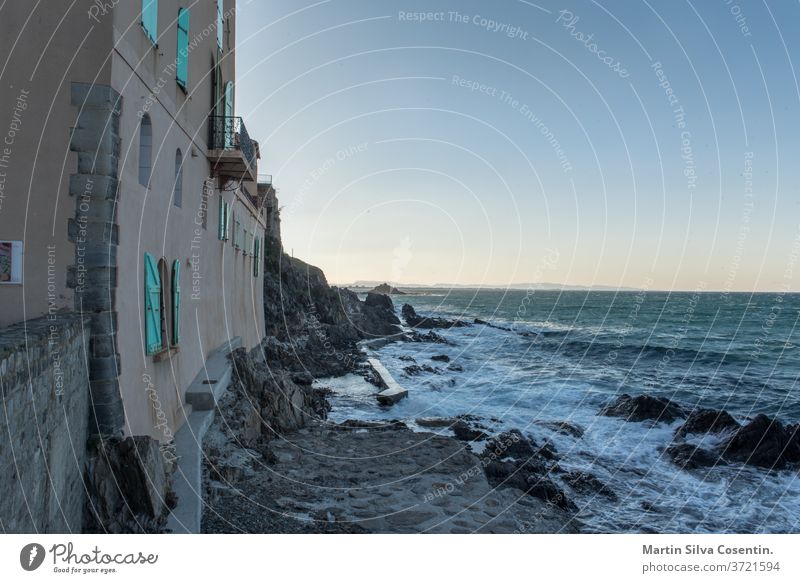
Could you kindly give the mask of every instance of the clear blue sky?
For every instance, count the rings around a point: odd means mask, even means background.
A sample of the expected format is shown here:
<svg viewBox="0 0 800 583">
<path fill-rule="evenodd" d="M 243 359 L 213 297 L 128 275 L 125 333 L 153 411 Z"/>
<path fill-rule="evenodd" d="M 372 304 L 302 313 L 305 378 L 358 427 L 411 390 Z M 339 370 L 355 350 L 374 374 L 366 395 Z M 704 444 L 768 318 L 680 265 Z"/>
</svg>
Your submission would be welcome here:
<svg viewBox="0 0 800 583">
<path fill-rule="evenodd" d="M 499 284 L 541 281 L 669 289 L 800 290 L 800 194 L 800 2 L 607 0 L 602 2 L 497 1 L 239 0 L 237 109 L 262 147 L 261 173 L 272 173 L 282 202 L 284 243 L 295 255 L 323 268 L 334 283 L 363 279 L 421 283 L 445 282 Z M 435 13 L 417 21 L 414 12 Z"/>
</svg>

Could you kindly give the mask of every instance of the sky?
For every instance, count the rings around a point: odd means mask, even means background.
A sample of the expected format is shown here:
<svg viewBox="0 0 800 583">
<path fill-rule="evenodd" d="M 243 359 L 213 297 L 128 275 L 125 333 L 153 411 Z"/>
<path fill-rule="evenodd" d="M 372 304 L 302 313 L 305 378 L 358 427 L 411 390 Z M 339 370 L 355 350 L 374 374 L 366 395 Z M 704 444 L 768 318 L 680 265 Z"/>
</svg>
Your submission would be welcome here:
<svg viewBox="0 0 800 583">
<path fill-rule="evenodd" d="M 800 291 L 800 88 L 800 2 L 621 0 L 554 2 L 500 1 L 238 0 L 236 107 L 261 149 L 260 173 L 273 175 L 281 206 L 285 251 L 324 269 L 330 281 L 383 280 L 402 283 L 507 285 L 537 282 L 677 290 Z"/>
</svg>

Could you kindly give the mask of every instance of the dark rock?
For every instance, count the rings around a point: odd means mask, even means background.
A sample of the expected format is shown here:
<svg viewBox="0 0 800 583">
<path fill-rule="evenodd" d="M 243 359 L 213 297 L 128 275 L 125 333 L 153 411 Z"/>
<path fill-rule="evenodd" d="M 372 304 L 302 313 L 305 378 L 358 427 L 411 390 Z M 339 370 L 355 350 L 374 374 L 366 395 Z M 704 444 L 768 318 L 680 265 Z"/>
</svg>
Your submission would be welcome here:
<svg viewBox="0 0 800 583">
<path fill-rule="evenodd" d="M 537 448 L 533 441 L 524 436 L 518 429 L 512 429 L 495 436 L 487 443 L 483 453 L 484 457 L 493 457 L 497 459 L 501 459 L 512 458 L 523 461 L 533 458 L 536 454 Z"/>
<path fill-rule="evenodd" d="M 551 430 L 561 434 L 577 438 L 582 438 L 584 434 L 585 430 L 580 426 L 563 421 L 550 422 L 542 421 L 536 421 L 536 423 Z"/>
<path fill-rule="evenodd" d="M 425 342 L 441 344 L 451 344 L 447 340 L 435 332 L 431 331 L 425 334 L 422 334 L 416 331 L 412 331 L 410 334 L 406 334 L 400 339 L 407 342 Z"/>
<path fill-rule="evenodd" d="M 449 370 L 455 372 L 463 372 L 464 370 L 463 366 L 459 364 L 453 363 L 452 363 L 447 366 L 447 370 Z"/>
<path fill-rule="evenodd" d="M 452 425 L 452 429 L 457 439 L 464 441 L 476 441 L 488 438 L 487 434 L 480 430 L 472 427 L 463 420 L 460 419 Z"/>
<path fill-rule="evenodd" d="M 638 422 L 648 420 L 660 421 L 669 423 L 685 416 L 685 412 L 680 406 L 665 398 L 648 395 L 640 395 L 634 398 L 624 393 L 610 404 L 601 409 L 600 415 L 625 418 L 626 421 Z"/>
<path fill-rule="evenodd" d="M 317 418 L 324 419 L 331 407 L 324 394 L 306 385 L 299 385 L 292 381 L 292 374 L 276 369 L 267 369 L 265 364 L 257 360 L 242 347 L 230 353 L 233 369 L 232 388 L 234 393 L 241 394 L 244 403 L 242 415 L 247 416 L 257 415 L 261 423 L 261 432 L 268 437 L 277 434 L 281 434 L 306 426 L 310 420 Z"/>
<path fill-rule="evenodd" d="M 416 361 L 412 356 L 408 355 L 402 355 L 398 357 L 399 360 L 409 362 L 416 362 Z"/>
<path fill-rule="evenodd" d="M 370 293 L 374 293 L 392 295 L 406 295 L 405 292 L 400 291 L 395 287 L 391 286 L 387 283 L 383 283 L 375 287 Z"/>
<path fill-rule="evenodd" d="M 419 364 L 414 364 L 403 368 L 404 373 L 409 376 L 415 376 L 420 374 L 424 372 L 434 374 L 440 374 L 440 371 L 426 364 L 418 365 Z"/>
<path fill-rule="evenodd" d="M 732 416 L 725 411 L 719 411 L 708 409 L 698 409 L 691 412 L 684 423 L 676 430 L 675 435 L 678 438 L 682 438 L 691 433 L 703 434 L 708 433 L 717 433 L 736 429 L 741 426 Z"/>
<path fill-rule="evenodd" d="M 171 475 L 174 470 L 174 462 L 166 458 L 157 441 L 147 436 L 124 437 L 97 437 L 90 441 L 85 483 L 88 494 L 84 517 L 84 533 L 159 533 L 164 531 L 170 506 L 177 503 L 172 487 Z"/>
<path fill-rule="evenodd" d="M 664 451 L 671 461 L 683 469 L 690 470 L 722 464 L 724 464 L 717 455 L 707 450 L 691 444 L 685 443 L 670 445 Z"/>
<path fill-rule="evenodd" d="M 615 492 L 608 486 L 592 474 L 584 472 L 570 472 L 563 476 L 564 481 L 575 490 L 584 493 L 597 493 L 615 502 L 618 498 Z"/>
<path fill-rule="evenodd" d="M 479 318 L 475 318 L 473 322 L 477 325 L 480 325 L 509 332 L 514 331 L 510 328 L 501 326 L 493 324 L 487 321 L 483 320 Z"/>
<path fill-rule="evenodd" d="M 379 309 L 388 310 L 394 313 L 394 306 L 390 296 L 382 293 L 369 292 L 366 297 L 365 302 L 365 306 Z"/>
<path fill-rule="evenodd" d="M 434 328 L 438 328 L 447 329 L 455 327 L 465 327 L 470 325 L 460 320 L 449 320 L 442 318 L 432 318 L 422 317 L 418 315 L 410 304 L 404 304 L 401 311 L 402 315 L 408 326 L 415 328 L 423 328 L 427 329 Z"/>
<path fill-rule="evenodd" d="M 720 447 L 720 453 L 724 459 L 767 468 L 782 469 L 788 464 L 800 461 L 800 438 L 797 425 L 784 426 L 780 421 L 770 418 L 763 414 L 759 414 L 747 424 L 736 430 Z"/>
<path fill-rule="evenodd" d="M 444 362 L 449 363 L 451 359 L 450 358 L 449 356 L 445 355 L 435 355 L 431 357 L 431 360 L 439 362 Z"/>
</svg>

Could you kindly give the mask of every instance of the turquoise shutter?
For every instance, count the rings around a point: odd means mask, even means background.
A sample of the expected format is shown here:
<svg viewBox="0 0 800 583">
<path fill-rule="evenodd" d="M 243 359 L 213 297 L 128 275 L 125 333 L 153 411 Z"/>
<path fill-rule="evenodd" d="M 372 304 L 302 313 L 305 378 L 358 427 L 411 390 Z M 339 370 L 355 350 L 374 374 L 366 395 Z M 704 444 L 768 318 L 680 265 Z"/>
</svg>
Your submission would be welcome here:
<svg viewBox="0 0 800 583">
<path fill-rule="evenodd" d="M 148 38 L 153 44 L 157 44 L 157 26 L 158 0 L 142 0 L 142 12 L 141 16 L 143 29 Z"/>
<path fill-rule="evenodd" d="M 180 261 L 176 259 L 173 263 L 172 278 L 172 336 L 172 344 L 176 346 L 180 343 L 180 338 Z"/>
<path fill-rule="evenodd" d="M 177 42 L 176 75 L 177 82 L 183 89 L 187 89 L 188 83 L 189 30 L 189 10 L 184 8 L 180 8 L 178 13 L 177 28 Z"/>
<path fill-rule="evenodd" d="M 224 10 L 224 0 L 217 0 L 217 41 L 218 47 L 221 51 L 223 49 L 224 31 L 224 20 L 223 16 Z"/>
<path fill-rule="evenodd" d="M 157 264 L 154 257 L 148 253 L 144 253 L 145 285 L 145 341 L 147 354 L 153 354 L 157 352 L 162 348 L 161 341 L 161 284 Z"/>
</svg>

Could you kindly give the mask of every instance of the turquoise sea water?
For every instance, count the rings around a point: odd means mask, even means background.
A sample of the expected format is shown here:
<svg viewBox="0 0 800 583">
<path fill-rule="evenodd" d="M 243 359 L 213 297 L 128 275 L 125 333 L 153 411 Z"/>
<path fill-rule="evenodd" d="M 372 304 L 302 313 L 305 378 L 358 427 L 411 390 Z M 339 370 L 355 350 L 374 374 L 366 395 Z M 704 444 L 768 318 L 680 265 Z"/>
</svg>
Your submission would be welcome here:
<svg viewBox="0 0 800 583">
<path fill-rule="evenodd" d="M 616 491 L 620 499 L 614 503 L 592 495 L 573 494 L 589 530 L 606 532 L 800 532 L 800 477 L 796 469 L 774 472 L 734 465 L 689 472 L 680 470 L 660 454 L 680 423 L 632 423 L 596 415 L 600 407 L 618 394 L 659 394 L 687 406 L 725 409 L 741 421 L 761 412 L 790 423 L 800 422 L 800 356 L 798 324 L 800 295 L 636 292 L 444 290 L 432 289 L 394 298 L 397 311 L 407 301 L 422 315 L 485 320 L 510 331 L 478 325 L 441 332 L 453 344 L 393 343 L 377 351 L 384 364 L 410 392 L 410 397 L 389 410 L 381 410 L 365 395 L 340 395 L 334 402 L 333 418 L 401 418 L 408 421 L 425 416 L 476 415 L 489 420 L 494 431 L 517 427 L 539 439 L 551 439 L 563 457 L 561 464 L 567 470 L 590 471 Z M 407 357 L 428 365 L 433 354 L 447 354 L 464 371 L 441 370 L 441 374 L 406 375 Z M 586 434 L 579 439 L 552 432 L 541 424 L 548 421 L 567 421 L 584 427 Z M 713 446 L 713 435 L 704 444 Z"/>
</svg>

